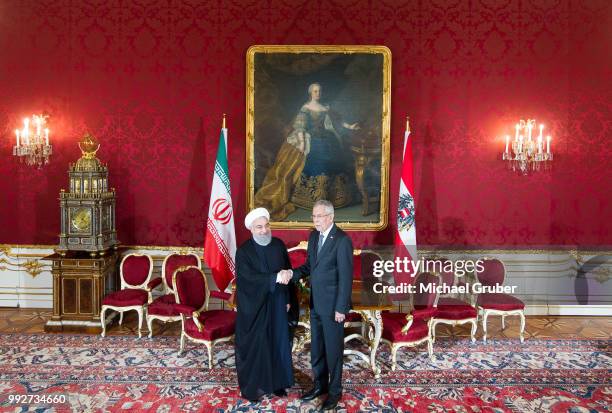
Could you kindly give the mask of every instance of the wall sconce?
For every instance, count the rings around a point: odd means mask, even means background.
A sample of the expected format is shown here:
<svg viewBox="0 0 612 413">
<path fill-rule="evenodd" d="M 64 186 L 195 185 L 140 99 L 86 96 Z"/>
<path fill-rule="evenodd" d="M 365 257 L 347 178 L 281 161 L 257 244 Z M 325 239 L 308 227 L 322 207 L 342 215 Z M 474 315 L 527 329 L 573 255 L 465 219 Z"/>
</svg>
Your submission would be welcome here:
<svg viewBox="0 0 612 413">
<path fill-rule="evenodd" d="M 49 140 L 49 130 L 47 127 L 47 118 L 50 117 L 45 114 L 34 115 L 30 118 L 25 118 L 23 122 L 24 125 L 22 130 L 15 129 L 16 140 L 16 144 L 13 148 L 13 155 L 19 157 L 22 163 L 25 159 L 25 163 L 30 166 L 35 165 L 40 168 L 49 162 L 49 157 L 52 153 L 52 147 Z"/>
<path fill-rule="evenodd" d="M 544 125 L 540 124 L 537 139 L 532 139 L 532 132 L 536 125 L 535 119 L 529 119 L 526 121 L 522 119 L 515 126 L 515 139 L 511 141 L 510 135 L 506 135 L 505 140 L 505 150 L 502 155 L 502 160 L 507 161 L 508 168 L 526 175 L 531 172 L 550 169 L 553 156 L 551 149 L 551 135 L 546 136 L 545 144 L 543 135 Z"/>
</svg>

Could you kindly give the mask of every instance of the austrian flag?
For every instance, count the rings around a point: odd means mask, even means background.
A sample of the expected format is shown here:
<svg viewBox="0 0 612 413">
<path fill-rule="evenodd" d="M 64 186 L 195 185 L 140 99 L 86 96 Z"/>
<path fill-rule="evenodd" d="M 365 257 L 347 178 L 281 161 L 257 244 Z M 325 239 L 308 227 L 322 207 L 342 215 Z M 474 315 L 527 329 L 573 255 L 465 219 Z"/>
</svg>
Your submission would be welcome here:
<svg viewBox="0 0 612 413">
<path fill-rule="evenodd" d="M 227 132 L 224 119 L 220 137 L 212 185 L 205 240 L 204 251 L 205 262 L 211 270 L 214 281 L 219 291 L 224 291 L 235 276 L 235 264 L 236 242 L 233 211 L 231 197 L 227 155 Z"/>
<path fill-rule="evenodd" d="M 403 262 L 404 258 L 417 261 L 415 217 L 414 194 L 413 163 L 412 144 L 409 138 L 410 134 L 409 122 L 407 120 L 404 141 L 402 167 L 402 171 L 399 190 L 399 195 L 397 215 L 397 230 L 395 240 L 395 257 L 400 258 Z M 395 284 L 400 286 L 400 283 L 412 283 L 415 274 L 395 272 Z"/>
</svg>

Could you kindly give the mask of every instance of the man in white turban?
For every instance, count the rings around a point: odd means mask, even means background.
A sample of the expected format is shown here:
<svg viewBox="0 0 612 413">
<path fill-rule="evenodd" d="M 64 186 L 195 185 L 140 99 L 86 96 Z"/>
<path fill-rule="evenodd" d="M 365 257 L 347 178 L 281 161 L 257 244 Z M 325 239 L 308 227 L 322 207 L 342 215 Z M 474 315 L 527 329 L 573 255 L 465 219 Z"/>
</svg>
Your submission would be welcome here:
<svg viewBox="0 0 612 413">
<path fill-rule="evenodd" d="M 237 313 L 235 337 L 235 347 L 236 367 L 240 389 L 243 397 L 256 403 L 262 395 L 271 394 L 281 397 L 287 396 L 286 389 L 294 384 L 291 355 L 291 338 L 289 322 L 297 320 L 298 307 L 293 284 L 285 285 L 284 280 L 291 266 L 286 246 L 283 241 L 272 236 L 269 220 L 269 212 L 264 208 L 256 208 L 246 215 L 245 226 L 252 232 L 252 237 L 243 243 L 236 252 L 237 287 Z"/>
</svg>

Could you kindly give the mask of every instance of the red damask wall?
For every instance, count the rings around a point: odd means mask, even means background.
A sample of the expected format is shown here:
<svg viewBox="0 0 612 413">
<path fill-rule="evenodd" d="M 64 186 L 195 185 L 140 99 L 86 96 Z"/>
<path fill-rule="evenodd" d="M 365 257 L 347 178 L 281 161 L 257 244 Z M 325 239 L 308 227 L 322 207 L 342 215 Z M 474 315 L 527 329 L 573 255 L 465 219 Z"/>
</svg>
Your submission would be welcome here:
<svg viewBox="0 0 612 413">
<path fill-rule="evenodd" d="M 498 246 L 608 246 L 612 244 L 610 148 L 612 3 L 608 1 L 535 0 L 531 1 L 343 1 L 317 0 L 291 2 L 99 1 L 3 1 L 0 9 L 0 244 L 56 244 L 59 230 L 59 189 L 67 186 L 67 164 L 80 156 L 75 141 L 89 130 L 103 143 L 98 156 L 110 165 L 112 184 L 117 189 L 118 237 L 127 245 L 202 245 L 212 171 L 222 112 L 228 113 L 231 180 L 240 242 L 248 236 L 241 224 L 245 210 L 245 52 L 252 44 L 380 44 L 392 49 L 392 109 L 391 210 L 395 210 L 405 115 L 411 115 L 414 142 L 418 240 L 420 244 L 485 247 Z M 506 171 L 500 159 L 503 134 L 510 133 L 518 118 L 530 116 L 546 123 L 553 137 L 554 171 L 525 177 Z M 50 165 L 39 171 L 18 163 L 11 154 L 15 130 L 25 115 L 45 110 L 52 114 L 54 152 Z M 356 245 L 392 242 L 392 228 L 382 232 L 352 233 Z M 306 238 L 306 231 L 277 232 L 290 243 Z"/>
</svg>

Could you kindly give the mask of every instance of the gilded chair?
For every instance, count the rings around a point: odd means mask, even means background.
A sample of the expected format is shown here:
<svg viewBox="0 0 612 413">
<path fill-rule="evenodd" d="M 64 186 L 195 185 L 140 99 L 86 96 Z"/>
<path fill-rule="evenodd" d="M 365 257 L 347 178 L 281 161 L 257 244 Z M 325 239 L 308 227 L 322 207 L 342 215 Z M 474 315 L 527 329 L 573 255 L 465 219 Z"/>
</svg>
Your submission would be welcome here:
<svg viewBox="0 0 612 413">
<path fill-rule="evenodd" d="M 479 310 L 482 314 L 483 337 L 483 341 L 486 342 L 487 336 L 487 319 L 489 315 L 500 315 L 502 318 L 502 329 L 505 329 L 505 316 L 516 315 L 520 317 L 520 331 L 519 335 L 521 343 L 524 341 L 525 320 L 524 311 L 525 304 L 519 299 L 511 295 L 503 293 L 487 292 L 478 294 L 476 303 Z M 498 259 L 494 258 L 483 258 L 483 271 L 477 273 L 477 277 L 480 284 L 491 287 L 502 286 L 504 282 L 506 271 L 504 263 Z"/>
<path fill-rule="evenodd" d="M 120 314 L 119 324 L 122 324 L 124 312 L 133 310 L 137 312 L 139 317 L 138 330 L 138 336 L 141 337 L 141 330 L 146 306 L 151 297 L 151 290 L 148 285 L 153 271 L 153 259 L 148 255 L 131 253 L 122 258 L 120 266 L 120 270 L 121 290 L 108 294 L 103 298 L 100 316 L 102 327 L 101 337 L 105 337 L 106 329 L 105 314 L 107 310 L 113 310 Z"/>
<path fill-rule="evenodd" d="M 446 324 L 452 326 L 463 324 L 471 324 L 471 341 L 475 343 L 475 336 L 477 329 L 478 312 L 475 306 L 468 302 L 459 298 L 453 297 L 452 294 L 443 294 L 438 298 L 436 314 L 432 322 L 432 333 L 433 341 L 435 344 L 436 332 L 436 326 L 439 324 Z M 449 288 L 461 285 L 461 279 L 455 275 L 454 271 L 445 271 L 444 269 L 448 267 L 447 265 L 450 261 L 446 259 L 438 259 L 434 262 L 440 262 L 442 269 L 439 273 L 441 285 Z"/>
<path fill-rule="evenodd" d="M 179 312 L 182 326 L 179 355 L 183 352 L 186 340 L 204 344 L 208 352 L 208 365 L 212 370 L 213 362 L 212 352 L 215 345 L 232 339 L 235 331 L 236 312 L 231 310 L 208 310 L 208 304 L 210 295 L 205 274 L 198 266 L 187 266 L 178 268 L 174 273 L 172 282 L 176 303 L 176 307 Z"/>
<path fill-rule="evenodd" d="M 435 304 L 438 298 L 438 293 L 436 287 L 439 283 L 439 278 L 435 274 L 424 272 L 418 275 L 415 281 L 416 291 L 411 297 L 412 305 L 412 309 L 409 313 L 387 312 L 382 313 L 383 328 L 381 342 L 389 345 L 391 349 L 392 361 L 392 371 L 395 371 L 397 364 L 397 353 L 400 348 L 405 347 L 414 347 L 427 343 L 428 355 L 433 362 L 433 350 L 432 321 L 436 314 L 436 309 Z M 421 286 L 428 286 L 429 289 L 421 288 Z"/>
<path fill-rule="evenodd" d="M 158 320 L 165 323 L 179 321 L 181 320 L 180 314 L 175 307 L 176 304 L 174 290 L 172 284 L 172 278 L 174 273 L 179 267 L 186 266 L 194 266 L 201 267 L 201 262 L 199 257 L 193 253 L 172 253 L 165 257 L 162 266 L 161 277 L 154 279 L 151 283 L 151 289 L 161 285 L 163 288 L 163 295 L 156 298 L 148 305 L 146 321 L 149 331 L 148 337 L 151 338 L 153 334 L 153 321 Z"/>
<path fill-rule="evenodd" d="M 360 288 L 371 288 L 368 282 L 373 279 L 373 274 L 374 262 L 382 259 L 380 255 L 374 251 L 355 249 L 353 253 L 353 288 L 358 288 L 363 285 L 365 279 L 367 287 Z M 361 334 L 351 334 L 345 338 L 345 343 L 354 338 L 362 339 L 365 343 L 371 338 L 367 323 L 364 323 L 361 315 L 356 312 L 349 312 L 346 316 L 344 324 L 344 328 L 352 328 L 357 327 L 361 328 Z"/>
</svg>

